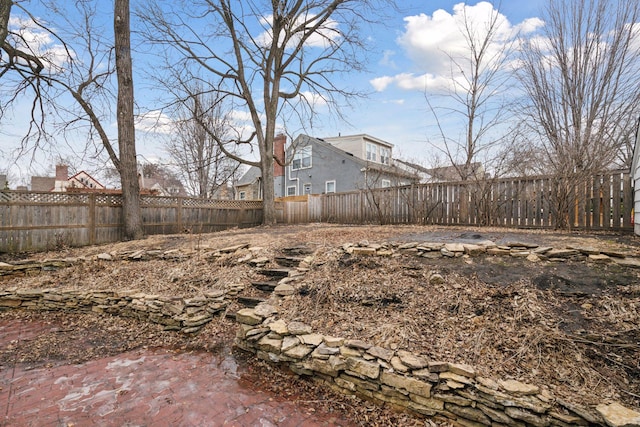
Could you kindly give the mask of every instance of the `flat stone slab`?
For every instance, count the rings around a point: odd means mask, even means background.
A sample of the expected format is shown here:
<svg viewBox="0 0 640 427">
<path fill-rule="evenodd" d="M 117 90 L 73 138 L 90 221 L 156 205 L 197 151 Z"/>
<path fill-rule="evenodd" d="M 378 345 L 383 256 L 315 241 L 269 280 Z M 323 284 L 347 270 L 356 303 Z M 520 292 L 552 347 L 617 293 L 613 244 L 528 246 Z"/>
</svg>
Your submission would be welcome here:
<svg viewBox="0 0 640 427">
<path fill-rule="evenodd" d="M 444 250 L 455 253 L 458 252 L 464 252 L 465 250 L 464 245 L 460 243 L 448 243 L 444 245 Z"/>
<path fill-rule="evenodd" d="M 622 266 L 633 268 L 640 268 L 640 259 L 636 258 L 614 258 L 615 263 Z"/>
<path fill-rule="evenodd" d="M 256 288 L 263 291 L 269 292 L 273 292 L 273 291 L 279 283 L 275 281 L 269 281 L 267 282 L 251 282 L 251 285 Z"/>
<path fill-rule="evenodd" d="M 523 248 L 529 249 L 533 249 L 539 247 L 539 245 L 534 243 L 523 242 L 517 241 L 511 241 L 506 243 L 505 242 L 505 246 Z"/>
<path fill-rule="evenodd" d="M 238 251 L 236 250 L 244 249 L 249 247 L 249 243 L 243 243 L 245 244 L 240 244 L 220 249 L 219 250 L 220 253 L 232 253 Z"/>
<path fill-rule="evenodd" d="M 581 253 L 577 250 L 573 249 L 553 249 L 545 253 L 546 256 L 550 258 L 568 258 L 579 254 Z"/>
<path fill-rule="evenodd" d="M 606 255 L 602 254 L 590 254 L 588 258 L 589 260 L 590 261 L 598 263 L 607 263 L 612 261 L 610 257 Z"/>
<path fill-rule="evenodd" d="M 291 270 L 287 269 L 262 269 L 258 271 L 258 272 L 263 275 L 270 277 L 277 277 L 281 278 L 288 277 Z"/>
<path fill-rule="evenodd" d="M 616 402 L 607 405 L 605 404 L 598 405 L 596 409 L 603 417 L 609 426 L 616 427 L 636 427 L 640 426 L 640 413 L 627 408 Z"/>
</svg>

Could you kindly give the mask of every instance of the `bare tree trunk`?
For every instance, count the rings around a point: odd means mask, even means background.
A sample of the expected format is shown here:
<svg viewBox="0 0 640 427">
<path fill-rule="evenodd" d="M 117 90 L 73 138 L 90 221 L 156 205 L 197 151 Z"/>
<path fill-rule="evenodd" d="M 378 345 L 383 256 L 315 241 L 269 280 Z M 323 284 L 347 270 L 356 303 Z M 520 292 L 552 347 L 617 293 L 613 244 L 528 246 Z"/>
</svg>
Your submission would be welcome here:
<svg viewBox="0 0 640 427">
<path fill-rule="evenodd" d="M 262 144 L 265 148 L 265 152 L 261 157 L 261 162 L 263 182 L 263 225 L 276 225 L 275 195 L 274 182 L 274 169 L 273 146 L 273 137 L 265 136 L 265 142 Z"/>
<path fill-rule="evenodd" d="M 125 226 L 125 237 L 129 239 L 140 239 L 143 235 L 143 231 L 141 217 L 139 185 L 137 171 L 134 117 L 134 100 L 131 53 L 130 44 L 130 17 L 129 0 L 116 0 L 114 12 L 114 28 L 116 67 L 118 86 L 117 117 L 118 129 L 118 140 L 120 160 L 120 171 L 123 199 L 123 214 Z"/>
<path fill-rule="evenodd" d="M 8 24 L 13 0 L 0 0 L 0 44 L 3 44 L 8 34 Z"/>
</svg>

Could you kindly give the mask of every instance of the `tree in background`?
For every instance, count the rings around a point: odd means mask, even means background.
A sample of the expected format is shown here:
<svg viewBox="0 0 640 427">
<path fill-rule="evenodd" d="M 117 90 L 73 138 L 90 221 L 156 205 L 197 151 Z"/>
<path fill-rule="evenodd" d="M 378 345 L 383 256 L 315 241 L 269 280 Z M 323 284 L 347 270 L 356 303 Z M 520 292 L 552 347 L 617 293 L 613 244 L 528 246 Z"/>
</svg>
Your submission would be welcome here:
<svg viewBox="0 0 640 427">
<path fill-rule="evenodd" d="M 315 103 L 318 98 L 332 106 L 337 106 L 339 100 L 359 95 L 354 91 L 337 86 L 336 76 L 345 72 L 362 69 L 364 62 L 360 54 L 364 43 L 359 34 L 360 27 L 385 4 L 391 4 L 393 0 L 280 0 L 268 2 L 249 0 L 241 2 L 234 0 L 208 0 L 210 1 L 165 2 L 162 7 L 153 3 L 143 14 L 150 28 L 149 37 L 151 41 L 175 49 L 176 57 L 173 67 L 205 73 L 218 83 L 215 88 L 232 106 L 248 115 L 253 128 L 250 134 L 244 134 L 234 140 L 237 146 L 251 146 L 243 152 L 257 150 L 259 160 L 241 157 L 220 146 L 227 156 L 241 162 L 261 168 L 263 187 L 263 223 L 275 224 L 274 163 L 273 145 L 279 121 L 296 120 L 306 126 L 312 121 Z"/>
<path fill-rule="evenodd" d="M 159 185 L 164 192 L 169 193 L 164 195 L 181 196 L 185 195 L 184 187 L 178 175 L 167 166 L 157 163 L 148 162 L 138 165 L 140 185 L 142 189 L 149 190 L 154 190 L 155 184 Z"/>
<path fill-rule="evenodd" d="M 2 63 L 0 83 L 4 97 L 0 106 L 0 119 L 14 102 L 25 95 L 33 98 L 30 125 L 24 138 L 22 150 L 26 152 L 42 149 L 47 145 L 54 151 L 59 140 L 65 140 L 67 135 L 83 130 L 88 142 L 83 155 L 98 158 L 104 149 L 119 174 L 123 193 L 123 204 L 126 238 L 138 238 L 142 236 L 142 227 L 136 165 L 135 137 L 133 123 L 133 86 L 130 47 L 129 2 L 119 0 L 114 3 L 113 39 L 103 34 L 112 34 L 110 29 L 100 27 L 96 22 L 100 13 L 105 13 L 96 1 L 75 2 L 71 5 L 58 2 L 42 2 L 49 12 L 47 20 L 41 20 L 31 15 L 24 8 L 20 8 L 30 21 L 23 31 L 37 30 L 56 42 L 54 47 L 28 41 L 21 32 L 7 31 L 2 46 L 9 60 Z M 117 70 L 117 103 L 118 141 L 116 146 L 109 138 L 106 129 L 113 120 L 113 105 L 115 101 L 113 77 Z M 3 23 L 6 18 L 6 3 L 2 0 L 0 7 Z M 75 108 L 66 106 L 69 97 L 73 99 Z M 56 139 L 51 129 L 61 138 Z M 99 144 L 91 145 L 95 139 Z M 20 46 L 18 54 L 15 46 Z"/>
<path fill-rule="evenodd" d="M 462 36 L 463 44 L 451 46 L 451 51 L 445 52 L 450 61 L 450 71 L 447 77 L 447 85 L 442 89 L 427 87 L 425 93 L 426 103 L 439 131 L 439 137 L 429 144 L 444 156 L 445 163 L 452 166 L 431 169 L 446 171 L 450 180 L 468 182 L 460 196 L 462 217 L 478 216 L 482 224 L 491 225 L 496 208 L 492 200 L 492 183 L 488 178 L 487 170 L 492 170 L 493 179 L 499 176 L 505 164 L 505 146 L 510 130 L 508 123 L 511 113 L 506 97 L 513 85 L 509 63 L 512 59 L 512 48 L 517 36 L 509 26 L 506 17 L 499 12 L 498 8 L 486 2 L 473 7 L 483 11 L 485 16 L 470 13 L 468 5 L 462 5 L 461 17 L 458 23 L 458 30 Z M 447 133 L 442 124 L 445 120 L 460 123 L 460 134 Z"/>
<path fill-rule="evenodd" d="M 19 34 L 9 31 L 9 21 L 11 14 L 11 10 L 14 4 L 14 0 L 0 0 L 0 52 L 3 52 L 0 62 L 0 78 L 8 71 L 12 70 L 20 72 L 22 70 L 26 71 L 24 84 L 29 84 L 29 80 L 32 80 L 33 75 L 37 75 L 44 69 L 44 65 L 40 58 L 28 51 L 18 46 L 26 45 Z M 26 12 L 17 2 L 15 6 Z"/>
<path fill-rule="evenodd" d="M 233 145 L 233 127 L 228 109 L 224 107 L 218 92 L 205 92 L 200 84 L 192 84 L 187 82 L 180 94 L 176 94 L 175 128 L 165 144 L 165 148 L 176 167 L 190 194 L 203 198 L 211 198 L 220 193 L 236 180 L 240 166 L 239 162 L 227 156 L 221 148 L 224 146 L 226 151 L 236 154 Z"/>
<path fill-rule="evenodd" d="M 640 72 L 640 41 L 637 21 L 640 17 L 640 1 L 619 2 L 611 0 L 587 0 L 583 1 L 549 0 L 543 15 L 545 25 L 540 36 L 524 40 L 521 47 L 519 77 L 525 92 L 521 114 L 529 136 L 528 143 L 535 145 L 543 155 L 541 160 L 555 176 L 557 184 L 555 206 L 559 227 L 571 226 L 571 220 L 560 212 L 567 212 L 572 203 L 571 195 L 574 189 L 593 175 L 611 167 L 633 128 L 620 124 L 634 122 L 640 111 Z"/>
<path fill-rule="evenodd" d="M 452 46 L 452 52 L 444 52 L 449 58 L 451 66 L 447 87 L 441 92 L 434 88 L 426 87 L 425 96 L 429 109 L 439 129 L 440 139 L 431 142 L 432 146 L 441 152 L 456 170 L 461 180 L 484 179 L 484 173 L 477 177 L 475 164 L 482 162 L 486 165 L 499 157 L 500 147 L 505 140 L 508 130 L 504 125 L 510 113 L 504 94 L 512 86 L 507 65 L 511 58 L 514 35 L 508 28 L 506 19 L 495 6 L 487 4 L 483 7 L 486 13 L 485 17 L 469 14 L 468 10 L 469 6 L 463 6 L 458 29 L 464 41 L 464 46 Z M 453 120 L 460 123 L 463 131 L 458 135 L 447 134 L 440 123 L 446 120 Z M 441 100 L 437 106 L 433 100 Z M 491 167 L 495 169 L 497 165 L 492 163 Z"/>
</svg>

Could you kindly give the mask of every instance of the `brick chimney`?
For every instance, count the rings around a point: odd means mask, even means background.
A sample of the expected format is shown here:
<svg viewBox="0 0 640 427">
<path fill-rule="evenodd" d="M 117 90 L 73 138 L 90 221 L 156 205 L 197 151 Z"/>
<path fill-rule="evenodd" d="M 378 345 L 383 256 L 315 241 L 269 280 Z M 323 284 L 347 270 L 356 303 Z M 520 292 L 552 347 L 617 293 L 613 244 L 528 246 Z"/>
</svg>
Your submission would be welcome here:
<svg viewBox="0 0 640 427">
<path fill-rule="evenodd" d="M 286 135 L 281 133 L 276 135 L 274 139 L 274 144 L 273 148 L 274 152 L 274 157 L 284 164 L 285 160 L 285 153 Z M 274 177 L 280 177 L 285 175 L 285 168 L 279 164 L 274 160 Z"/>
<path fill-rule="evenodd" d="M 60 165 L 56 165 L 56 175 L 55 180 L 58 181 L 67 181 L 68 179 L 68 166 L 66 165 L 58 164 Z"/>
</svg>

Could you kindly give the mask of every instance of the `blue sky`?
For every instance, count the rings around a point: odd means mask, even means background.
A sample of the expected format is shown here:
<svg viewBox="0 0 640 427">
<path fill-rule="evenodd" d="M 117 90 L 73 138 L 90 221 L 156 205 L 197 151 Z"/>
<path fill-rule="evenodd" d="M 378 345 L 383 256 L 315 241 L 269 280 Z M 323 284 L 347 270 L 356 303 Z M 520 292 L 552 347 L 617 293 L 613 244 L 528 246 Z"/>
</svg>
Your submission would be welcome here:
<svg viewBox="0 0 640 427">
<path fill-rule="evenodd" d="M 443 51 L 457 43 L 456 36 L 452 30 L 464 4 L 456 1 L 400 0 L 398 13 L 389 11 L 385 26 L 371 28 L 368 36 L 370 44 L 368 72 L 343 76 L 345 85 L 359 88 L 370 92 L 370 97 L 355 102 L 354 108 L 342 111 L 350 123 L 345 123 L 334 117 L 329 117 L 321 107 L 318 111 L 318 124 L 311 132 L 320 137 L 365 133 L 395 144 L 394 156 L 425 163 L 430 161 L 430 148 L 426 141 L 433 130 L 425 99 L 425 81 L 436 82 L 444 76 L 447 66 Z M 12 120 L 0 122 L 0 173 L 8 171 L 15 181 L 25 181 L 30 174 L 52 174 L 58 154 L 50 152 L 39 153 L 31 168 L 24 158 L 18 162 L 19 167 L 13 164 L 13 152 L 19 141 L 25 125 L 19 118 L 27 116 L 28 104 L 17 104 Z M 541 23 L 536 18 L 544 0 L 504 0 L 499 8 L 505 19 L 505 28 L 530 31 Z M 162 133 L 144 132 L 141 125 L 138 137 L 138 151 L 143 158 L 163 162 L 169 161 L 160 141 L 165 137 Z M 161 106 L 153 104 L 155 97 L 148 92 L 144 74 L 138 74 L 135 81 L 141 107 L 155 117 Z M 467 2 L 467 13 L 481 15 L 494 8 L 490 2 Z M 62 156 L 73 160 L 76 142 L 58 143 Z M 99 174 L 99 162 L 83 163 L 79 159 L 75 169 L 84 169 Z M 141 64 L 149 70 L 148 58 L 134 54 L 134 66 Z M 114 123 L 108 127 L 114 137 L 116 128 Z M 104 2 L 108 9 L 112 2 Z M 82 140 L 84 135 L 77 135 L 78 140 Z M 110 15 L 105 23 L 110 24 Z"/>
</svg>

